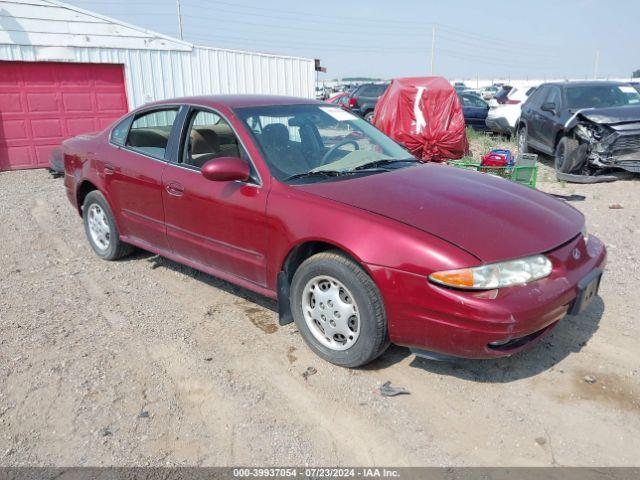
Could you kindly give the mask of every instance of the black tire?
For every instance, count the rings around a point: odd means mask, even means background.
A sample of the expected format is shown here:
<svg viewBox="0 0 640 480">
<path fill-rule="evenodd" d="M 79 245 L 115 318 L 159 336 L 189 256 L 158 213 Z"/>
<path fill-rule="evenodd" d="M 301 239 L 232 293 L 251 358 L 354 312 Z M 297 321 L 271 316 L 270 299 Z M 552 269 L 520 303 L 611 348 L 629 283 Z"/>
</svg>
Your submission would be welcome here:
<svg viewBox="0 0 640 480">
<path fill-rule="evenodd" d="M 86 196 L 82 206 L 84 227 L 86 236 L 93 250 L 100 258 L 110 261 L 116 260 L 130 254 L 133 250 L 132 246 L 121 241 L 117 227 L 110 207 L 107 201 L 100 191 L 94 190 Z M 93 238 L 90 232 L 89 221 L 89 213 L 90 209 L 95 203 L 104 213 L 109 230 L 109 239 L 107 248 L 101 248 Z"/>
<path fill-rule="evenodd" d="M 579 142 L 575 139 L 563 136 L 559 141 L 556 147 L 554 165 L 556 171 L 562 173 L 571 173 L 575 170 L 577 166 L 573 160 L 576 156 L 577 151 L 579 147 Z"/>
<path fill-rule="evenodd" d="M 369 111 L 371 112 L 367 112 L 364 117 L 365 120 L 370 123 L 373 123 L 374 115 L 374 111 Z"/>
<path fill-rule="evenodd" d="M 519 153 L 530 153 L 530 149 L 528 145 L 528 130 L 526 125 L 522 125 L 517 131 L 518 149 Z"/>
<path fill-rule="evenodd" d="M 316 254 L 304 261 L 295 272 L 291 287 L 290 303 L 295 323 L 308 346 L 320 357 L 332 363 L 343 367 L 354 368 L 371 362 L 385 351 L 389 344 L 386 315 L 381 296 L 376 285 L 366 272 L 355 262 L 340 252 L 328 251 Z M 309 328 L 303 314 L 303 299 L 304 289 L 308 282 L 316 277 L 325 275 L 331 276 L 340 282 L 350 291 L 357 306 L 360 318 L 358 338 L 352 346 L 345 350 L 334 350 L 319 342 Z"/>
</svg>

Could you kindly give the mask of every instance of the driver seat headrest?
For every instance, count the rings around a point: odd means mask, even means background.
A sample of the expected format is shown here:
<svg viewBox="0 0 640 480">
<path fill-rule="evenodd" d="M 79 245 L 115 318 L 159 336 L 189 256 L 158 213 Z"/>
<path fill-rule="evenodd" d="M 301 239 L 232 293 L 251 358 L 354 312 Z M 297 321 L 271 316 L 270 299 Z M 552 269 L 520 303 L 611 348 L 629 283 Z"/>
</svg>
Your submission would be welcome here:
<svg viewBox="0 0 640 480">
<path fill-rule="evenodd" d="M 264 127 L 262 134 L 264 141 L 267 146 L 274 147 L 284 147 L 288 145 L 289 139 L 289 131 L 287 127 L 283 124 L 279 123 L 274 123 L 268 125 Z"/>
</svg>

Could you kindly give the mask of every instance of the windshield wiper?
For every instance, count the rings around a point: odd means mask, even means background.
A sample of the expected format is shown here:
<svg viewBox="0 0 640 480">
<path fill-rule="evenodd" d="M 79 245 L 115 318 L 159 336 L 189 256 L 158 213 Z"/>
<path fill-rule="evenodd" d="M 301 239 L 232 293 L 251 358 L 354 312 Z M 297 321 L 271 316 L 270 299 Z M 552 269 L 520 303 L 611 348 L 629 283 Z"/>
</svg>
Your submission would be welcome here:
<svg viewBox="0 0 640 480">
<path fill-rule="evenodd" d="M 366 163 L 352 169 L 357 171 L 362 170 L 379 167 L 382 167 L 397 163 L 408 163 L 406 162 L 416 163 L 414 162 L 423 163 L 419 160 L 414 158 L 408 158 L 404 159 L 381 159 Z"/>
<path fill-rule="evenodd" d="M 295 174 L 285 178 L 284 181 L 288 181 L 293 180 L 300 178 L 319 176 L 322 177 L 336 177 L 342 175 L 344 172 L 336 170 L 320 170 L 316 171 L 311 171 Z"/>
<path fill-rule="evenodd" d="M 380 168 L 359 168 L 352 170 L 322 170 L 312 171 L 301 173 L 295 174 L 285 178 L 284 182 L 301 178 L 318 177 L 332 177 L 347 176 L 367 173 L 374 172 L 383 172 L 388 171 L 388 169 Z"/>
</svg>

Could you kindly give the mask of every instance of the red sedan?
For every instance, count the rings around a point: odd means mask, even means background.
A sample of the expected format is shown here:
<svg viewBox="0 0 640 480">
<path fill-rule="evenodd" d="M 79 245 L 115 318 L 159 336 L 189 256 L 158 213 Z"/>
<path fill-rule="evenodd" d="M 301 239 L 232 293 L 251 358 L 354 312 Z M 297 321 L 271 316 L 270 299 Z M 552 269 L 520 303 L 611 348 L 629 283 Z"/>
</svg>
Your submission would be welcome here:
<svg viewBox="0 0 640 480">
<path fill-rule="evenodd" d="M 214 96 L 170 100 L 147 105 L 127 115 L 105 131 L 68 140 L 63 145 L 67 196 L 83 218 L 89 244 L 101 259 L 116 260 L 138 246 L 278 300 L 281 325 L 294 320 L 310 348 L 325 360 L 350 368 L 363 365 L 380 355 L 391 342 L 409 347 L 423 356 L 442 354 L 473 358 L 508 356 L 524 348 L 552 329 L 563 316 L 580 312 L 597 292 L 606 255 L 604 246 L 596 237 L 587 235 L 583 215 L 570 206 L 547 195 L 489 175 L 420 162 L 366 121 L 336 106 L 304 99 L 260 96 Z"/>
</svg>

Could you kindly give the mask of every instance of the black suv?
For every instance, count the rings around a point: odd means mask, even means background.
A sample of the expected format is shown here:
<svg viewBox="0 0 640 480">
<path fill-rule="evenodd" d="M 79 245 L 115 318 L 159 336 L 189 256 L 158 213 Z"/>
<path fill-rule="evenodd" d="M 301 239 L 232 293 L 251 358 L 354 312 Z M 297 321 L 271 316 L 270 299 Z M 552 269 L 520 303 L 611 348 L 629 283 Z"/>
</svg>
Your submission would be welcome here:
<svg viewBox="0 0 640 480">
<path fill-rule="evenodd" d="M 559 179 L 563 174 L 590 175 L 607 168 L 617 168 L 640 173 L 640 93 L 630 85 L 622 82 L 596 81 L 544 83 L 523 103 L 520 120 L 516 124 L 519 152 L 525 152 L 534 149 L 555 157 L 555 166 Z"/>
<path fill-rule="evenodd" d="M 371 84 L 363 84 L 358 87 L 352 92 L 347 104 L 349 109 L 353 112 L 363 117 L 367 121 L 372 122 L 375 107 L 379 98 L 383 95 L 389 84 Z"/>
</svg>

